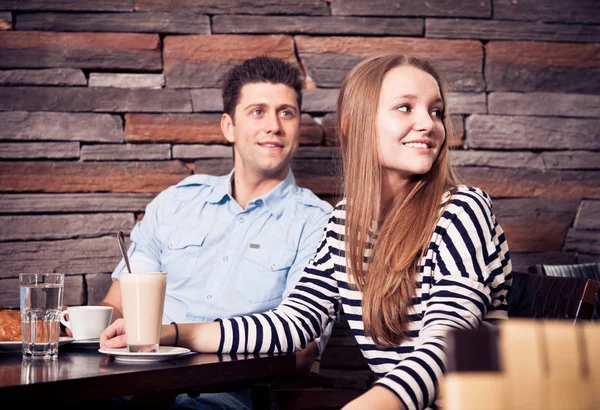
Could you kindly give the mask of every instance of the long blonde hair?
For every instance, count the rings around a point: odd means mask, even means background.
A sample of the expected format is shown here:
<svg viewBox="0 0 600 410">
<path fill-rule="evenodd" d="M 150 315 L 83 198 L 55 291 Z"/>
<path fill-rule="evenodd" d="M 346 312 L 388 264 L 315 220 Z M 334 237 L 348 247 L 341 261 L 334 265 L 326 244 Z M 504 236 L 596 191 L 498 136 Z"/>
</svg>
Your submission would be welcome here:
<svg viewBox="0 0 600 410">
<path fill-rule="evenodd" d="M 376 345 L 382 347 L 399 345 L 408 335 L 409 311 L 416 292 L 416 282 L 420 261 L 430 242 L 433 230 L 439 216 L 441 198 L 445 191 L 456 186 L 456 180 L 450 167 L 447 141 L 452 130 L 447 109 L 447 93 L 445 83 L 428 61 L 400 54 L 387 54 L 370 58 L 360 63 L 347 76 L 340 90 L 337 103 L 337 119 L 336 130 L 341 146 L 346 204 L 345 235 L 346 267 L 357 288 L 363 292 L 362 306 L 365 335 L 372 337 Z M 423 175 L 415 175 L 407 185 L 406 195 L 394 200 L 382 210 L 382 166 L 378 153 L 377 115 L 382 82 L 387 72 L 398 66 L 412 66 L 430 74 L 437 82 L 445 108 L 442 117 L 446 135 L 438 156 L 429 172 Z"/>
</svg>

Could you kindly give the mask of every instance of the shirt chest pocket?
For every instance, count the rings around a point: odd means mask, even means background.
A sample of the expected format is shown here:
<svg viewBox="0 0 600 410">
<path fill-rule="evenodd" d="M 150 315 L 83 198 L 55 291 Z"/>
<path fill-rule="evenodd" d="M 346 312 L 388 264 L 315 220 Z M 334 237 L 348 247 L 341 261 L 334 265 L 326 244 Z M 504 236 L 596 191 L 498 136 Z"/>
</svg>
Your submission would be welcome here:
<svg viewBox="0 0 600 410">
<path fill-rule="evenodd" d="M 162 260 L 163 270 L 167 271 L 170 279 L 183 279 L 190 276 L 203 250 L 204 243 L 208 234 L 207 232 L 199 232 L 176 232 L 170 236 L 163 250 Z"/>
<path fill-rule="evenodd" d="M 287 275 L 296 257 L 296 250 L 267 246 L 259 248 L 249 248 L 241 262 L 240 276 L 239 276 L 236 287 L 238 292 L 245 298 L 251 302 L 258 303 L 262 303 L 272 301 L 278 303 L 281 299 L 286 286 L 287 279 Z"/>
</svg>

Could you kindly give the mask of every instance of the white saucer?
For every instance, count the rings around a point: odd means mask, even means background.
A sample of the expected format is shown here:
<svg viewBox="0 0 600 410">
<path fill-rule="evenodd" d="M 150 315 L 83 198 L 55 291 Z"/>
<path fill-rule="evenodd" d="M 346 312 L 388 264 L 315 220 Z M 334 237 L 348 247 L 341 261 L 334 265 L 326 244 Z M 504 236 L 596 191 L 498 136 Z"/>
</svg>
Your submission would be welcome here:
<svg viewBox="0 0 600 410">
<path fill-rule="evenodd" d="M 149 353 L 143 352 L 129 352 L 127 347 L 117 349 L 101 348 L 97 351 L 101 353 L 113 356 L 116 361 L 125 362 L 150 362 L 165 361 L 190 352 L 190 350 L 186 348 L 169 346 L 160 346 L 158 352 Z"/>
<path fill-rule="evenodd" d="M 0 342 L 0 353 L 5 353 L 22 352 L 22 341 L 9 341 L 7 342 Z M 73 342 L 74 339 L 69 337 L 59 337 L 59 346 Z"/>
<path fill-rule="evenodd" d="M 71 347 L 76 348 L 74 347 L 81 348 L 99 348 L 99 338 L 94 338 L 96 339 L 90 339 L 74 340 L 70 343 Z"/>
<path fill-rule="evenodd" d="M 61 346 L 65 344 L 69 344 L 75 341 L 74 340 L 72 337 L 65 336 L 61 336 L 60 338 L 59 336 L 59 346 Z"/>
</svg>

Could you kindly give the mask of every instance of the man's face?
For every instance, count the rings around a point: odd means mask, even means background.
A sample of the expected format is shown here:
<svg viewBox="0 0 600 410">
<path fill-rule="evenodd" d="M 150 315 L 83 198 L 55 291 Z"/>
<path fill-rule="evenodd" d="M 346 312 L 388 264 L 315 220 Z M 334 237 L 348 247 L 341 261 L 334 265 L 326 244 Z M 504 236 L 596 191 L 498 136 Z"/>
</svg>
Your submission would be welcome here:
<svg viewBox="0 0 600 410">
<path fill-rule="evenodd" d="M 252 83 L 244 85 L 241 89 L 239 101 L 235 109 L 235 121 L 227 114 L 223 114 L 221 122 L 222 131 L 226 139 L 234 145 L 235 157 L 235 172 L 257 180 L 268 179 L 284 179 L 288 171 L 288 167 L 298 145 L 300 114 L 295 91 L 287 85 L 267 83 Z"/>
</svg>

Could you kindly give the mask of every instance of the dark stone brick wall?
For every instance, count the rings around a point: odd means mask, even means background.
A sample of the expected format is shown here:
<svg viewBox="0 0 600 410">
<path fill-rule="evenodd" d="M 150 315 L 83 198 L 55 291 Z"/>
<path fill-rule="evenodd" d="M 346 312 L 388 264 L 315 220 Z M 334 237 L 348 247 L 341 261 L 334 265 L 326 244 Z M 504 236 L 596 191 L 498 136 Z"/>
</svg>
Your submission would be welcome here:
<svg viewBox="0 0 600 410">
<path fill-rule="evenodd" d="M 221 75 L 234 63 L 259 54 L 278 56 L 299 65 L 306 75 L 301 147 L 293 164 L 298 182 L 332 203 L 340 197 L 340 186 L 332 160 L 338 153 L 333 133 L 335 100 L 341 80 L 356 63 L 378 52 L 403 51 L 433 60 L 451 82 L 450 104 L 458 136 L 451 141 L 453 161 L 465 182 L 484 188 L 494 197 L 495 209 L 511 247 L 515 269 L 524 270 L 531 264 L 600 261 L 600 2 L 593 0 L 432 0 L 425 2 L 398 0 L 271 0 L 256 2 L 237 0 L 0 0 L 0 305 L 18 307 L 18 273 L 53 271 L 67 273 L 65 304 L 97 304 L 110 284 L 109 274 L 119 259 L 115 231 L 129 232 L 147 204 L 159 191 L 193 173 L 227 173 L 232 166 L 231 151 L 219 130 Z"/>
</svg>

